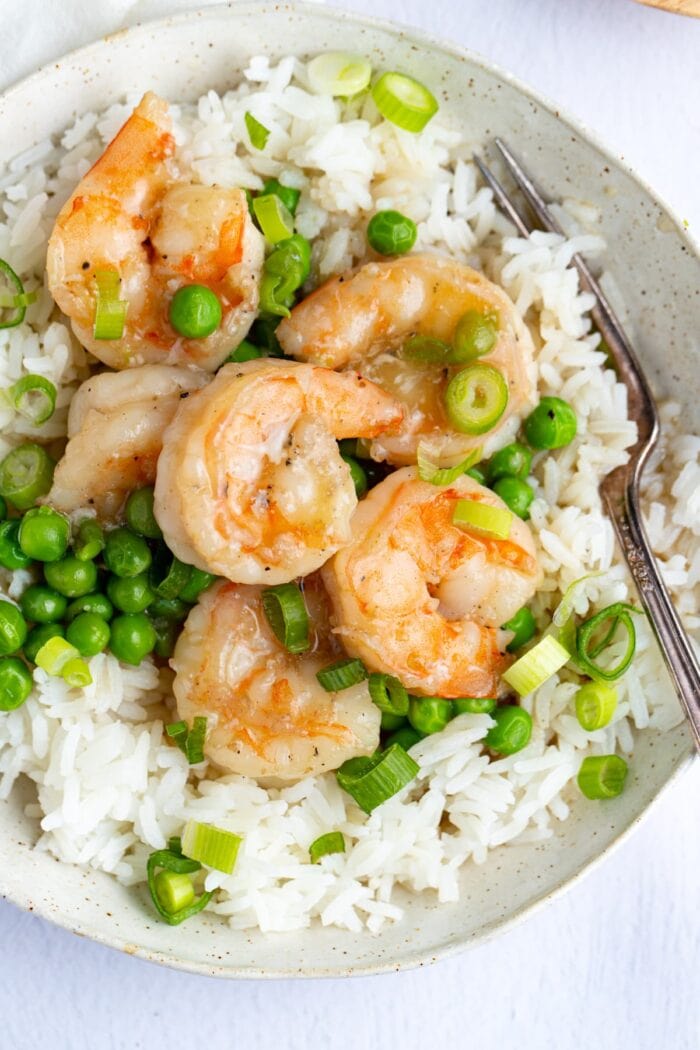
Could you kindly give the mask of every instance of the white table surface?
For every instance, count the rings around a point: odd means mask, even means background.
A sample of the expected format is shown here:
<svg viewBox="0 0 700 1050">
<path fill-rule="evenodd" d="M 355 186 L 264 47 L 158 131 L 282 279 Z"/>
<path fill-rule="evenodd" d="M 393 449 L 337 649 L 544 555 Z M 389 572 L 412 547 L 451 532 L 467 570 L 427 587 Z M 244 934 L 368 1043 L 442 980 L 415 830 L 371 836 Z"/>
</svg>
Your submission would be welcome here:
<svg viewBox="0 0 700 1050">
<path fill-rule="evenodd" d="M 469 953 L 424 970 L 378 978 L 316 982 L 224 982 L 165 970 L 79 939 L 9 905 L 0 903 L 0 1050 L 118 1050 L 194 1047 L 203 1050 L 306 1050 L 310 1047 L 394 1048 L 469 1047 L 478 1050 L 590 1050 L 695 1050 L 700 1044 L 700 909 L 698 905 L 700 762 L 662 798 L 641 828 L 613 857 L 562 898 L 507 935 Z M 626 0 L 345 0 L 346 8 L 408 22 L 478 50 L 569 109 L 618 149 L 696 231 L 700 230 L 700 22 L 659 13 Z M 22 0 L 1 0 L 0 86 L 103 32 L 191 5 L 181 0 Z"/>
</svg>

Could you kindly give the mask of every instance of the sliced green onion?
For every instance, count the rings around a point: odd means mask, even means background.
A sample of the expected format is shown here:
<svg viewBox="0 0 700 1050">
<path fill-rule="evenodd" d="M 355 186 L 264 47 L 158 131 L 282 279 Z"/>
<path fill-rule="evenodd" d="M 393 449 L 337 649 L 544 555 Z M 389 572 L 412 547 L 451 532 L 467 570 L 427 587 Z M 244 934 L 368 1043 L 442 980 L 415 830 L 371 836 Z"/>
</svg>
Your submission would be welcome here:
<svg viewBox="0 0 700 1050">
<path fill-rule="evenodd" d="M 193 724 L 187 735 L 185 752 L 190 765 L 195 765 L 201 763 L 204 759 L 204 744 L 206 736 L 207 722 L 207 717 L 201 716 L 196 716 L 193 720 Z"/>
<path fill-rule="evenodd" d="M 36 374 L 31 374 L 20 378 L 10 389 L 9 394 L 16 411 L 33 425 L 38 426 L 48 421 L 54 413 L 57 393 L 55 385 L 44 377 Z"/>
<path fill-rule="evenodd" d="M 416 334 L 407 338 L 398 352 L 398 356 L 405 360 L 419 362 L 441 364 L 446 363 L 450 350 L 449 344 L 433 337 Z"/>
<path fill-rule="evenodd" d="M 189 730 L 186 722 L 183 720 L 165 726 L 166 735 L 175 742 L 182 752 L 186 754 L 186 744 Z"/>
<path fill-rule="evenodd" d="M 382 673 L 374 673 L 369 676 L 368 686 L 371 698 L 382 713 L 400 716 L 404 716 L 408 713 L 409 705 L 409 694 L 398 678 Z"/>
<path fill-rule="evenodd" d="M 388 120 L 404 130 L 416 133 L 423 129 L 438 110 L 438 102 L 428 89 L 412 77 L 396 72 L 387 72 L 380 77 L 372 88 L 372 96 L 379 112 Z"/>
<path fill-rule="evenodd" d="M 273 178 L 266 181 L 261 192 L 262 195 L 275 194 L 281 199 L 292 215 L 295 214 L 301 194 L 299 189 L 283 184 L 277 179 Z"/>
<path fill-rule="evenodd" d="M 575 707 L 577 719 L 584 730 L 589 731 L 594 731 L 607 726 L 610 722 L 616 709 L 618 700 L 617 690 L 605 683 L 589 682 L 580 687 L 575 696 Z"/>
<path fill-rule="evenodd" d="M 460 499 L 455 505 L 452 517 L 452 522 L 459 527 L 486 537 L 504 540 L 509 537 L 514 516 L 509 510 L 474 500 Z"/>
<path fill-rule="evenodd" d="M 475 448 L 462 462 L 451 467 L 441 468 L 431 460 L 428 452 L 423 443 L 419 443 L 417 451 L 417 469 L 420 479 L 431 484 L 439 486 L 450 485 L 469 469 L 481 460 L 482 448 Z"/>
<path fill-rule="evenodd" d="M 580 625 L 576 632 L 576 661 L 583 671 L 596 680 L 613 681 L 621 677 L 632 661 L 636 648 L 636 632 L 630 614 L 640 612 L 634 607 L 625 603 L 614 603 L 593 616 Z M 618 664 L 612 667 L 603 667 L 595 660 L 611 643 L 620 624 L 627 633 L 626 650 Z M 595 641 L 595 635 L 607 622 L 609 625 L 602 639 Z"/>
<path fill-rule="evenodd" d="M 233 870 L 242 840 L 238 835 L 215 826 L 190 820 L 186 825 L 182 837 L 182 853 L 186 856 L 216 870 L 231 874 Z"/>
<path fill-rule="evenodd" d="M 181 837 L 179 836 L 171 836 L 168 840 L 168 844 L 167 849 L 172 852 L 180 855 L 182 854 Z"/>
<path fill-rule="evenodd" d="M 344 659 L 316 672 L 317 679 L 323 688 L 329 692 L 338 692 L 355 685 L 367 678 L 367 672 L 360 659 Z"/>
<path fill-rule="evenodd" d="M 307 64 L 307 74 L 311 88 L 317 93 L 343 97 L 350 97 L 364 90 L 369 86 L 372 70 L 370 62 L 362 56 L 344 52 L 327 52 L 317 56 Z"/>
<path fill-rule="evenodd" d="M 406 752 L 400 744 L 395 743 L 378 756 L 350 758 L 336 771 L 336 777 L 340 787 L 350 795 L 365 813 L 369 813 L 400 791 L 414 779 L 419 770 L 419 766 Z"/>
<path fill-rule="evenodd" d="M 14 315 L 7 320 L 0 315 L 0 329 L 14 327 L 20 324 L 24 319 L 26 312 L 26 306 L 36 299 L 36 293 L 25 293 L 22 281 L 9 264 L 4 260 L 0 258 L 0 275 L 13 290 L 9 293 L 3 293 L 0 302 L 0 311 L 9 310 L 14 311 Z"/>
<path fill-rule="evenodd" d="M 162 870 L 155 876 L 155 890 L 159 901 L 167 913 L 171 915 L 187 907 L 194 901 L 195 893 L 191 877 L 188 874 Z"/>
<path fill-rule="evenodd" d="M 337 831 L 333 831 L 322 835 L 312 842 L 309 847 L 309 852 L 311 863 L 318 863 L 320 859 L 324 856 L 332 854 L 345 852 L 345 841 L 341 832 Z"/>
<path fill-rule="evenodd" d="M 263 351 L 245 339 L 228 355 L 227 362 L 238 363 L 242 363 L 251 360 L 257 359 L 264 356 Z"/>
<path fill-rule="evenodd" d="M 588 756 L 582 762 L 577 779 L 579 787 L 586 798 L 593 800 L 599 800 L 613 798 L 619 796 L 623 790 L 628 771 L 628 766 L 624 759 L 616 755 L 612 754 L 601 756 Z"/>
<path fill-rule="evenodd" d="M 117 270 L 111 269 L 99 269 L 95 271 L 95 279 L 97 286 L 97 294 L 95 318 L 93 333 L 94 338 L 100 340 L 109 340 L 120 339 L 123 335 L 128 303 L 119 299 L 121 280 Z"/>
<path fill-rule="evenodd" d="M 257 120 L 250 111 L 246 111 L 244 118 L 246 127 L 251 144 L 256 150 L 264 150 L 270 133 L 270 130 Z"/>
<path fill-rule="evenodd" d="M 570 660 L 570 653 L 551 635 L 546 635 L 536 645 L 507 669 L 502 677 L 519 695 L 525 696 L 532 692 L 550 678 Z"/>
<path fill-rule="evenodd" d="M 158 850 L 150 855 L 147 862 L 147 877 L 150 894 L 154 905 L 160 916 L 171 925 L 177 925 L 202 910 L 211 900 L 212 892 L 205 892 L 189 904 L 174 911 L 169 910 L 164 904 L 159 895 L 158 890 L 156 869 L 160 868 L 172 873 L 190 875 L 202 869 L 200 863 L 180 855 L 170 850 Z M 169 891 L 164 891 L 164 897 L 169 901 Z"/>
<path fill-rule="evenodd" d="M 11 450 L 0 463 L 0 495 L 11 503 L 19 510 L 26 510 L 33 506 L 36 500 L 49 492 L 52 482 L 55 463 L 41 445 L 27 442 Z"/>
<path fill-rule="evenodd" d="M 178 597 L 189 581 L 192 567 L 180 561 L 166 547 L 161 547 L 153 561 L 149 574 L 149 581 L 153 589 L 158 596 L 165 599 L 173 599 Z"/>
<path fill-rule="evenodd" d="M 276 244 L 291 237 L 294 231 L 294 220 L 292 214 L 277 195 L 269 194 L 256 197 L 253 201 L 253 209 L 263 234 L 269 243 Z"/>
<path fill-rule="evenodd" d="M 310 645 L 309 634 L 309 619 L 302 592 L 296 583 L 287 583 L 266 589 L 262 595 L 263 608 L 273 633 L 289 652 L 298 653 L 307 651 Z"/>
<path fill-rule="evenodd" d="M 480 435 L 494 428 L 504 413 L 509 399 L 508 385 L 502 373 L 491 365 L 479 363 L 468 366 L 455 374 L 450 380 L 444 393 L 445 410 L 451 426 L 459 432 L 474 435 Z"/>
<path fill-rule="evenodd" d="M 55 636 L 47 641 L 38 651 L 35 658 L 35 664 L 51 676 L 61 676 L 69 662 L 80 658 L 79 650 L 60 636 Z"/>
<path fill-rule="evenodd" d="M 553 613 L 552 620 L 553 625 L 558 628 L 562 628 L 573 617 L 575 603 L 578 597 L 585 589 L 585 585 L 589 580 L 603 576 L 604 572 L 597 572 L 590 573 L 578 578 L 568 585 L 564 593 L 560 602 Z"/>
<path fill-rule="evenodd" d="M 73 545 L 73 552 L 76 558 L 81 561 L 92 561 L 104 550 L 105 542 L 103 530 L 96 520 L 87 518 L 79 523 L 77 537 Z"/>
<path fill-rule="evenodd" d="M 79 657 L 69 659 L 65 664 L 60 672 L 63 679 L 72 687 L 84 687 L 93 683 L 93 681 L 88 664 L 84 659 Z"/>
</svg>

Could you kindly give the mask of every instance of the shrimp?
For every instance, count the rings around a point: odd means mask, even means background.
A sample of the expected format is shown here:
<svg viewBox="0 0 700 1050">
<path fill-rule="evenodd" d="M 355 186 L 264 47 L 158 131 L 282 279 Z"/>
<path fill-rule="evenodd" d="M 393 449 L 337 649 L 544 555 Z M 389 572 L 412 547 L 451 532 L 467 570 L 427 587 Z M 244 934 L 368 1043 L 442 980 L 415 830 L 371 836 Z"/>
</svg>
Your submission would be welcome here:
<svg viewBox="0 0 700 1050">
<path fill-rule="evenodd" d="M 335 439 L 357 434 L 373 437 L 402 421 L 402 409 L 393 397 L 353 372 L 338 373 L 314 366 L 278 360 L 259 360 L 225 366 L 208 386 L 182 404 L 165 435 L 155 486 L 155 514 L 170 549 L 183 561 L 239 583 L 277 584 L 314 571 L 351 538 L 350 519 L 357 501 L 348 466 L 340 456 Z"/>
<path fill-rule="evenodd" d="M 102 519 L 112 519 L 117 515 L 130 491 L 153 482 L 164 430 L 174 415 L 181 400 L 208 382 L 209 375 L 201 371 L 166 365 L 149 365 L 119 373 L 105 373 L 93 376 L 81 385 L 70 405 L 68 421 L 68 445 L 55 470 L 52 487 L 45 501 L 59 510 L 70 513 L 80 508 L 93 507 Z"/>
<path fill-rule="evenodd" d="M 196 716 L 208 717 L 205 754 L 225 770 L 253 777 L 273 777 L 290 780 L 336 768 L 349 757 L 372 754 L 379 742 L 380 712 L 371 700 L 366 681 L 337 693 L 325 692 L 314 673 L 340 656 L 339 648 L 329 629 L 327 600 L 317 576 L 304 581 L 306 602 L 313 628 L 312 651 L 295 656 L 286 651 L 270 630 L 262 607 L 261 588 L 221 581 L 208 590 L 190 613 L 175 648 L 171 663 L 176 673 L 173 686 L 179 717 L 189 722 Z"/>
<path fill-rule="evenodd" d="M 192 364 L 213 372 L 247 333 L 257 313 L 259 277 L 264 257 L 264 239 L 252 223 L 243 190 L 194 184 L 178 173 L 173 159 L 174 143 L 167 103 L 149 91 L 62 208 L 48 243 L 47 266 L 49 288 L 58 306 L 69 317 L 76 336 L 96 357 L 117 370 L 145 363 Z M 178 335 L 167 320 L 170 300 L 179 287 L 193 282 L 207 285 L 221 301 L 223 317 L 220 327 L 205 339 L 187 339 Z M 96 339 L 93 332 L 97 294 L 95 271 L 116 268 L 121 278 L 120 298 L 129 304 L 122 338 L 107 340 Z"/>
<path fill-rule="evenodd" d="M 458 463 L 470 450 L 485 443 L 484 438 L 459 433 L 451 428 L 443 406 L 444 390 L 453 370 L 442 365 L 407 360 L 396 354 L 406 339 L 414 335 L 429 336 L 450 344 L 459 320 L 469 310 L 498 315 L 498 337 L 492 352 L 480 359 L 501 370 L 508 383 L 509 397 L 505 412 L 489 436 L 488 452 L 497 446 L 490 435 L 499 435 L 498 446 L 513 435 L 517 420 L 513 418 L 531 405 L 535 392 L 532 364 L 533 347 L 530 335 L 506 294 L 480 273 L 442 256 L 419 254 L 367 264 L 351 274 L 331 279 L 296 306 L 275 332 L 286 354 L 327 367 L 340 368 L 350 365 L 361 368 L 361 373 L 398 398 L 405 407 L 404 424 L 399 432 L 380 436 L 370 447 L 371 457 L 398 465 L 415 463 L 418 444 L 426 441 L 434 457 L 444 464 Z"/>
<path fill-rule="evenodd" d="M 533 596 L 541 578 L 529 526 L 514 516 L 508 540 L 498 540 L 473 534 L 451 523 L 456 500 L 465 499 L 505 507 L 499 497 L 465 475 L 445 489 L 420 481 L 414 467 L 397 470 L 369 492 L 352 517 L 353 540 L 321 572 L 332 602 L 337 632 L 350 656 L 360 657 L 368 668 L 396 676 L 412 693 L 450 698 L 465 696 L 497 696 L 500 675 L 509 662 L 504 649 L 511 636 L 499 627 Z"/>
</svg>

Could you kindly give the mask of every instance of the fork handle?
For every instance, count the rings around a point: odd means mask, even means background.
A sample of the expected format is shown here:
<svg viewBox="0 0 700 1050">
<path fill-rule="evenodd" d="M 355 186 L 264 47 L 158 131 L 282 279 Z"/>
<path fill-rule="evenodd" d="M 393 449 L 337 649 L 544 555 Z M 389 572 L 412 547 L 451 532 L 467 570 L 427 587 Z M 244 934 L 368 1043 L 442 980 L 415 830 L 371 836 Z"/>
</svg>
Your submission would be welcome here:
<svg viewBox="0 0 700 1050">
<path fill-rule="evenodd" d="M 637 485 L 632 481 L 619 496 L 603 489 L 602 495 L 607 504 L 616 533 L 631 573 L 639 592 L 642 604 L 649 614 L 649 619 L 659 644 L 678 696 L 685 710 L 691 725 L 696 747 L 700 750 L 700 665 L 669 596 L 647 538 L 640 511 Z"/>
</svg>

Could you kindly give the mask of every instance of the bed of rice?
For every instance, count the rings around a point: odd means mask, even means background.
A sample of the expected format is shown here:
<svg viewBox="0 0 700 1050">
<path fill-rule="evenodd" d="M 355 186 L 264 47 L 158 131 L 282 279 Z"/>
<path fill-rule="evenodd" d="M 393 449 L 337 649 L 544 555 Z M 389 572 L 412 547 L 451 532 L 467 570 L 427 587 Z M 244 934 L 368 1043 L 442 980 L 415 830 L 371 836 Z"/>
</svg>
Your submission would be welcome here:
<svg viewBox="0 0 700 1050">
<path fill-rule="evenodd" d="M 245 838 L 233 876 L 209 872 L 206 887 L 221 887 L 211 906 L 238 929 L 293 930 L 313 922 L 374 931 L 403 914 L 391 897 L 398 883 L 415 891 L 432 890 L 445 902 L 458 896 L 458 870 L 467 860 L 483 864 L 493 846 L 551 835 L 556 822 L 566 819 L 579 765 L 586 754 L 633 751 L 636 731 L 665 731 L 682 717 L 646 620 L 638 618 L 638 656 L 619 684 L 620 702 L 611 726 L 590 734 L 581 729 L 571 707 L 576 684 L 564 671 L 523 702 L 535 719 L 529 747 L 513 756 L 490 762 L 480 744 L 491 722 L 488 716 L 461 716 L 411 750 L 421 767 L 417 781 L 367 818 L 339 788 L 333 775 L 310 778 L 280 790 L 267 790 L 240 776 L 217 777 L 203 765 L 192 772 L 178 749 L 164 742 L 163 723 L 171 720 L 168 675 L 149 661 L 130 669 L 104 653 L 90 660 L 94 683 L 82 692 L 35 670 L 35 690 L 22 709 L 0 716 L 0 798 L 6 798 L 22 773 L 36 783 L 37 799 L 28 812 L 41 821 L 37 847 L 67 862 L 103 869 L 129 885 L 143 881 L 147 856 L 192 817 L 228 828 Z M 535 458 L 532 524 L 546 578 L 534 605 L 543 627 L 566 586 L 586 573 L 602 571 L 579 597 L 577 612 L 634 596 L 596 490 L 600 476 L 624 461 L 636 431 L 627 418 L 625 389 L 605 366 L 587 315 L 590 302 L 567 265 L 576 249 L 595 254 L 604 244 L 580 229 L 596 217 L 581 203 L 565 201 L 569 240 L 545 233 L 518 240 L 494 207 L 491 192 L 478 186 L 469 142 L 438 115 L 419 136 L 408 134 L 379 119 L 370 102 L 348 105 L 309 93 L 304 67 L 291 57 L 273 67 L 256 57 L 236 90 L 221 97 L 211 91 L 192 107 L 175 108 L 180 161 L 203 182 L 260 189 L 264 177 L 275 176 L 303 190 L 296 221 L 300 232 L 313 240 L 316 279 L 345 268 L 364 258 L 366 212 L 394 206 L 417 220 L 420 248 L 445 251 L 498 277 L 539 336 L 537 362 L 540 394 L 558 394 L 574 404 L 581 435 L 567 449 Z M 57 141 L 44 143 L 10 162 L 0 174 L 0 255 L 29 278 L 26 287 L 42 289 L 46 241 L 58 208 L 127 116 L 136 98 L 103 113 L 83 115 Z M 664 436 L 646 480 L 646 511 L 650 534 L 668 584 L 690 630 L 700 627 L 700 438 L 679 434 L 677 405 L 663 406 Z M 24 372 L 42 373 L 58 385 L 58 409 L 39 439 L 61 439 L 69 400 L 90 366 L 44 289 L 21 327 L 0 332 L 0 387 L 7 387 Z M 312 866 L 307 855 L 310 842 L 330 828 L 344 832 L 348 851 Z M 34 431 L 0 402 L 0 454 Z M 248 149 L 244 121 L 248 109 L 271 131 L 264 154 Z M 3 593 L 16 599 L 28 582 L 28 573 L 0 573 Z"/>
</svg>

